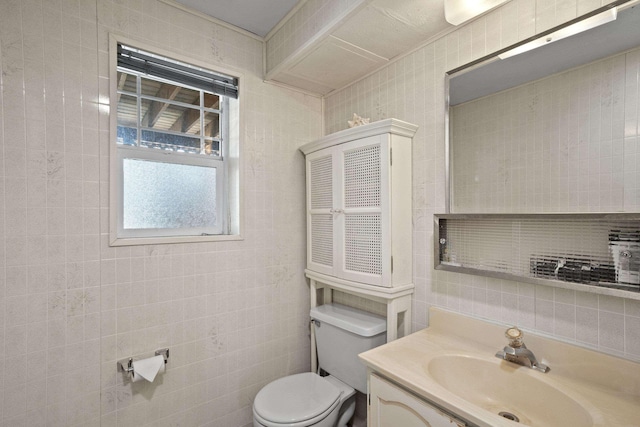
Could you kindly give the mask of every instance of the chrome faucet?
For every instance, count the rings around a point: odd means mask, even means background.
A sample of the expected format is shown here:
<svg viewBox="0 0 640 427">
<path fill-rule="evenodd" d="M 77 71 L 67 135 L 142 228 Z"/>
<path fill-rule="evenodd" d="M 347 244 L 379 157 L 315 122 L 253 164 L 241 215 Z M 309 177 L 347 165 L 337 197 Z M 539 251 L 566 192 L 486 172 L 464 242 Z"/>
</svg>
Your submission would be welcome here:
<svg viewBox="0 0 640 427">
<path fill-rule="evenodd" d="M 506 330 L 505 335 L 509 340 L 509 344 L 502 350 L 496 353 L 496 357 L 524 366 L 546 373 L 551 369 L 548 366 L 542 363 L 538 362 L 535 356 L 525 345 L 522 339 L 524 334 L 515 326 Z"/>
</svg>

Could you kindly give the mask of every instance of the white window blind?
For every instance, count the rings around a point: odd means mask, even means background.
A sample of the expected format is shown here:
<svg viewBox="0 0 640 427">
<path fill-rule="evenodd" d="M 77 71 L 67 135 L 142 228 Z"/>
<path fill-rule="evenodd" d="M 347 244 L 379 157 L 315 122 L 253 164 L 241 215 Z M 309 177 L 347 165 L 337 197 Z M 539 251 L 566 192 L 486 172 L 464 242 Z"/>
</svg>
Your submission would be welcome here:
<svg viewBox="0 0 640 427">
<path fill-rule="evenodd" d="M 126 69 L 143 73 L 149 76 L 172 81 L 184 85 L 231 98 L 238 98 L 238 82 L 236 78 L 185 64 L 133 48 L 118 44 L 118 66 Z"/>
</svg>

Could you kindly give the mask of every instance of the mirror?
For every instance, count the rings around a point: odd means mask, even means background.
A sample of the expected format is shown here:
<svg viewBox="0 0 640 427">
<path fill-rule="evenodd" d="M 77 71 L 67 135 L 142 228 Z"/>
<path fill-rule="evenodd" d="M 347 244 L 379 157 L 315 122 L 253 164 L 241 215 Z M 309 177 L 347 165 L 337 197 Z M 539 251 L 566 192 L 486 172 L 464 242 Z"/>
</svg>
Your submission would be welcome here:
<svg viewBox="0 0 640 427">
<path fill-rule="evenodd" d="M 640 275 L 638 262 L 623 264 L 640 252 L 640 0 L 620 0 L 535 37 L 447 73 L 447 153 L 449 156 L 447 178 L 448 214 L 441 218 L 450 228 L 439 227 L 436 268 L 640 299 Z M 595 19 L 617 13 L 617 19 L 565 38 L 556 36 Z M 566 222 L 547 238 L 541 237 L 553 229 L 548 221 L 558 216 Z M 514 50 L 532 43 L 540 46 L 527 52 L 511 55 Z M 541 215 L 529 215 L 529 220 L 542 223 L 537 228 L 528 225 L 523 214 L 549 214 L 543 220 Z M 616 221 L 607 225 L 594 215 L 583 215 L 602 211 L 605 217 Z M 595 277 L 576 277 L 586 272 L 606 271 L 610 276 L 595 274 Z M 580 228 L 578 219 L 585 217 L 596 223 Z M 468 230 L 459 233 L 452 227 L 457 221 Z M 588 236 L 599 227 L 604 231 L 591 240 Z M 561 249 L 559 243 L 580 242 Z M 619 231 L 630 227 L 630 234 Z M 631 254 L 624 259 L 619 254 Z M 603 291 L 603 288 L 621 288 Z"/>
<path fill-rule="evenodd" d="M 449 158 L 448 183 L 448 204 L 450 213 L 640 212 L 640 2 L 624 0 L 614 3 L 568 23 L 564 27 L 605 12 L 613 6 L 618 6 L 617 20 L 542 46 L 528 52 L 502 59 L 508 48 L 447 73 L 449 86 L 447 139 Z M 550 37 L 561 28 L 554 28 L 542 34 L 542 38 Z"/>
</svg>

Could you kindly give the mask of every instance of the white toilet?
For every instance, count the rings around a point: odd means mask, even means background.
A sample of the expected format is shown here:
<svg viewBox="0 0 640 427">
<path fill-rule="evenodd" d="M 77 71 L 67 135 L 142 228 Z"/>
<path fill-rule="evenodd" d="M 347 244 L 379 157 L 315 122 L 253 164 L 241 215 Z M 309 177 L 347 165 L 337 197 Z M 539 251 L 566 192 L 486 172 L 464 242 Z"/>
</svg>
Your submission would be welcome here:
<svg viewBox="0 0 640 427">
<path fill-rule="evenodd" d="M 357 354 L 386 343 L 386 320 L 382 317 L 335 303 L 312 308 L 310 314 L 314 324 L 319 366 L 329 376 L 321 376 L 315 373 L 305 373 L 288 376 L 271 382 L 258 392 L 253 404 L 254 427 L 346 427 L 355 410 L 355 389 L 363 393 L 367 393 L 366 367 L 359 361 Z"/>
</svg>

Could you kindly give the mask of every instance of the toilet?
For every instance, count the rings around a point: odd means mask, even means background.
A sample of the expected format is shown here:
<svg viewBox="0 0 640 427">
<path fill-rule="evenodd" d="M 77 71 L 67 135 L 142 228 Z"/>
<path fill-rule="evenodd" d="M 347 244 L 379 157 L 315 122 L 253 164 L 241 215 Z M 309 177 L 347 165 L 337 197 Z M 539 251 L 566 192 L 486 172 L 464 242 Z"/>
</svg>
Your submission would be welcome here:
<svg viewBox="0 0 640 427">
<path fill-rule="evenodd" d="M 310 314 L 315 330 L 318 358 L 319 372 L 329 374 L 325 376 L 309 372 L 287 376 L 269 383 L 258 392 L 253 404 L 254 427 L 345 427 L 355 412 L 355 390 L 367 394 L 366 368 L 356 356 L 360 353 L 386 343 L 386 318 L 336 303 L 332 303 L 312 308 Z"/>
</svg>

